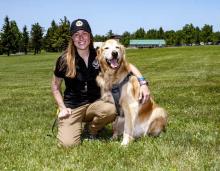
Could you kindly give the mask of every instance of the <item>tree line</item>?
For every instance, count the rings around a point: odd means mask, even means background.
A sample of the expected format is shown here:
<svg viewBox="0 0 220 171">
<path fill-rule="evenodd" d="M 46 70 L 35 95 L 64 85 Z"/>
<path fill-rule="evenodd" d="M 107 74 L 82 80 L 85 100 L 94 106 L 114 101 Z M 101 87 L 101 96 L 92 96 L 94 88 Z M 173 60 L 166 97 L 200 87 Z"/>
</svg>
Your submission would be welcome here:
<svg viewBox="0 0 220 171">
<path fill-rule="evenodd" d="M 38 23 L 33 24 L 30 31 L 28 31 L 27 26 L 24 26 L 22 31 L 20 31 L 15 20 L 10 20 L 7 15 L 4 20 L 4 23 L 0 33 L 0 54 L 6 54 L 9 56 L 10 54 L 21 53 L 27 54 L 28 52 L 32 52 L 35 54 L 37 54 L 44 50 L 48 52 L 60 52 L 66 49 L 69 40 L 70 34 L 69 29 L 70 25 L 70 21 L 64 16 L 58 24 L 53 20 L 51 23 L 50 27 L 46 30 Z M 181 30 L 176 31 L 172 30 L 164 31 L 162 27 L 158 29 L 150 29 L 146 31 L 142 28 L 137 29 L 134 33 L 130 33 L 126 30 L 120 37 L 120 41 L 125 47 L 129 46 L 129 41 L 132 39 L 165 39 L 167 47 L 168 46 L 197 45 L 204 44 L 220 44 L 220 31 L 213 32 L 213 26 L 206 24 L 201 28 L 197 27 L 190 23 L 185 25 Z M 109 32 L 104 35 L 94 35 L 94 41 L 102 42 L 115 35 L 110 29 Z"/>
</svg>

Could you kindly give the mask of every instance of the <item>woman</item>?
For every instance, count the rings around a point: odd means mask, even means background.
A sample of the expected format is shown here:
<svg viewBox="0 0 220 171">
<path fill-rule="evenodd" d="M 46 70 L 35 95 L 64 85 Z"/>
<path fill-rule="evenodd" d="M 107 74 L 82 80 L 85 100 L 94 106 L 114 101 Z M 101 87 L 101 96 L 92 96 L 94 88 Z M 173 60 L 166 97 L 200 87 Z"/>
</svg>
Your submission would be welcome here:
<svg viewBox="0 0 220 171">
<path fill-rule="evenodd" d="M 87 122 L 89 126 L 88 128 L 91 135 L 91 137 L 96 137 L 97 133 L 107 124 L 115 120 L 116 114 L 115 105 L 98 99 L 100 98 L 100 89 L 96 83 L 96 77 L 100 70 L 99 65 L 96 60 L 96 52 L 93 46 L 93 36 L 88 22 L 84 19 L 78 19 L 73 21 L 70 28 L 71 36 L 67 50 L 57 60 L 52 81 L 52 89 L 53 95 L 58 105 L 60 111 L 58 115 L 59 120 L 58 123 L 58 133 L 57 137 L 61 146 L 68 147 L 75 145 L 80 144 L 81 140 L 82 126 L 82 122 Z M 141 87 L 140 99 L 144 102 L 150 93 L 145 83 Z M 137 68 L 131 65 L 131 71 L 138 77 L 143 78 Z M 61 84 L 64 79 L 65 85 L 64 97 L 62 97 L 61 90 Z"/>
</svg>

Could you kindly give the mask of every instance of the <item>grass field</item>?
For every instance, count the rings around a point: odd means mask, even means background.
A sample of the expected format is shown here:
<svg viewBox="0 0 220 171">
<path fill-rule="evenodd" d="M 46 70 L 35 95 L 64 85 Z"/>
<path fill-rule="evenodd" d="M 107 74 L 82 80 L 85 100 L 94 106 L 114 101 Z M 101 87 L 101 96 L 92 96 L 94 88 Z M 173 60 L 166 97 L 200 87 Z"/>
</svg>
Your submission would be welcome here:
<svg viewBox="0 0 220 171">
<path fill-rule="evenodd" d="M 122 171 L 126 170 L 130 171 L 148 171 L 163 170 L 167 171 L 206 170 L 220 170 L 220 46 L 204 46 L 202 47 L 192 47 L 149 49 L 134 49 L 127 50 L 128 60 L 139 68 L 143 75 L 150 80 L 150 86 L 151 92 L 157 103 L 166 108 L 169 114 L 169 122 L 166 133 L 163 133 L 159 138 L 146 137 L 139 139 L 131 144 L 126 148 L 120 147 L 120 141 L 111 141 L 107 139 L 96 141 L 84 141 L 82 145 L 76 148 L 66 149 L 58 148 L 56 139 L 46 135 L 51 133 L 51 127 L 55 116 L 56 106 L 51 93 L 50 86 L 53 68 L 55 61 L 59 54 L 48 54 L 21 56 L 0 56 L 0 118 L 0 170 L 14 170 L 18 171 L 31 170 L 49 170 L 54 171 L 71 170 L 76 171 L 89 170 Z M 107 133 L 111 132 L 109 125 Z"/>
</svg>

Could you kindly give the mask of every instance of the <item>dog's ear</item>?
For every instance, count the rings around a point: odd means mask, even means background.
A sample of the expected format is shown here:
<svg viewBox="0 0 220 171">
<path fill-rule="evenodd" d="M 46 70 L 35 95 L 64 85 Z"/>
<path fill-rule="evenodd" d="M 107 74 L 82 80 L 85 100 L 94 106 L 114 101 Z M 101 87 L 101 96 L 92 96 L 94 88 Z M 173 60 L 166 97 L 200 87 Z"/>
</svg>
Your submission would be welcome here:
<svg viewBox="0 0 220 171">
<path fill-rule="evenodd" d="M 120 46 L 120 50 L 122 54 L 122 61 L 121 65 L 123 65 L 129 72 L 130 68 L 129 70 L 129 64 L 127 60 L 126 59 L 126 53 L 125 48 L 121 43 Z M 122 66 L 121 68 L 123 68 Z"/>
<path fill-rule="evenodd" d="M 96 52 L 97 54 L 96 58 L 98 61 L 101 69 L 101 73 L 102 71 L 103 73 L 105 68 L 102 60 L 102 48 L 101 47 L 97 49 Z"/>
<path fill-rule="evenodd" d="M 102 48 L 97 48 L 96 51 L 97 55 L 96 58 L 99 62 L 100 61 L 101 49 Z"/>
<path fill-rule="evenodd" d="M 120 47 L 122 54 L 124 61 L 125 59 L 125 47 L 121 44 L 120 43 Z"/>
<path fill-rule="evenodd" d="M 95 48 L 97 55 L 99 53 L 100 47 L 96 47 L 96 50 Z"/>
</svg>

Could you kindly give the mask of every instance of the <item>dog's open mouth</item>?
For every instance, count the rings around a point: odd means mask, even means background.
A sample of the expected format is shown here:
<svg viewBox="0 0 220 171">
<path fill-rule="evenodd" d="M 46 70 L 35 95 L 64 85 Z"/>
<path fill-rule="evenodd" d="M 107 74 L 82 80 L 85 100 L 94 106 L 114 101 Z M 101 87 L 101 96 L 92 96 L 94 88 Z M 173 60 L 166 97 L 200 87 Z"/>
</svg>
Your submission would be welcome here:
<svg viewBox="0 0 220 171">
<path fill-rule="evenodd" d="M 113 59 L 108 60 L 110 59 L 106 59 L 107 62 L 112 69 L 117 69 L 119 66 L 119 62 L 118 64 L 119 59 L 117 58 L 118 59 L 115 58 L 111 58 Z"/>
</svg>

